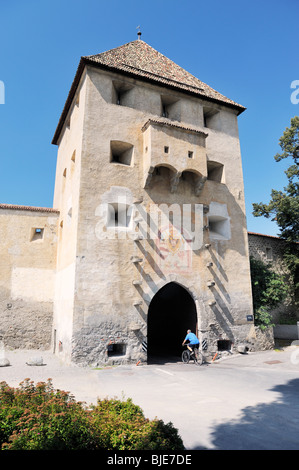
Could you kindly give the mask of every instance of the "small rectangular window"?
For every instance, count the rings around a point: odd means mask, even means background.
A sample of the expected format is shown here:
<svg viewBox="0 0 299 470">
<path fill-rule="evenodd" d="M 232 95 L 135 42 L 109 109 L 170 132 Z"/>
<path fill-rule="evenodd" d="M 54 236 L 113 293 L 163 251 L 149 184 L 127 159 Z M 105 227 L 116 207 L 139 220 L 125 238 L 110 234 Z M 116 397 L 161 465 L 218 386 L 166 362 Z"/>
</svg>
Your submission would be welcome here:
<svg viewBox="0 0 299 470">
<path fill-rule="evenodd" d="M 188 151 L 188 158 L 193 158 L 193 151 Z"/>
<path fill-rule="evenodd" d="M 168 146 L 164 146 L 164 153 L 169 153 L 169 147 Z"/>
<path fill-rule="evenodd" d="M 129 143 L 125 142 L 117 141 L 111 141 L 110 144 L 110 162 L 112 163 L 116 163 L 128 166 L 131 166 L 132 162 L 133 152 L 133 145 Z"/>
<path fill-rule="evenodd" d="M 208 175 L 207 176 L 208 180 L 214 181 L 219 183 L 223 183 L 224 181 L 224 168 L 223 164 L 216 162 L 212 161 L 208 161 L 207 164 L 207 171 Z"/>
<path fill-rule="evenodd" d="M 42 240 L 44 235 L 44 228 L 40 228 L 36 227 L 32 229 L 31 234 L 31 241 Z"/>
<path fill-rule="evenodd" d="M 112 344 L 109 344 L 107 348 L 108 353 L 108 357 L 114 356 L 125 355 L 126 353 L 126 344 L 120 343 L 116 343 Z"/>
</svg>

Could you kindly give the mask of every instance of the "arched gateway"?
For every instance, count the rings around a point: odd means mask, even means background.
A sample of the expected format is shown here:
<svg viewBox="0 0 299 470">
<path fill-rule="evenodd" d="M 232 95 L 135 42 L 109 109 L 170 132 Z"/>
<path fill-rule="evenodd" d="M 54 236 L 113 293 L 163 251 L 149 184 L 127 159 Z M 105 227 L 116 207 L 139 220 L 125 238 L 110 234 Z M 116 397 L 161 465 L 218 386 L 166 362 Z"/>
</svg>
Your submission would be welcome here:
<svg viewBox="0 0 299 470">
<path fill-rule="evenodd" d="M 148 317 L 148 360 L 163 359 L 180 356 L 182 351 L 182 343 L 187 331 L 189 327 L 193 332 L 197 332 L 197 314 L 195 302 L 189 292 L 183 287 L 175 282 L 170 282 L 162 287 L 154 296 L 149 306 Z"/>
</svg>

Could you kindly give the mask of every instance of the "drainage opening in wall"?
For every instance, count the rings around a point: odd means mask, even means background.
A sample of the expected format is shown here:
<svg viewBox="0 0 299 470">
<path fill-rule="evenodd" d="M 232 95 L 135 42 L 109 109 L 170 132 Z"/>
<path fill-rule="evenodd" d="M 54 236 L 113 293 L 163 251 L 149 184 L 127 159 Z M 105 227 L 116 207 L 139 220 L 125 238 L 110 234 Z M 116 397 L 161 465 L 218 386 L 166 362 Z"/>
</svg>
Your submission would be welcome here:
<svg viewBox="0 0 299 470">
<path fill-rule="evenodd" d="M 120 343 L 112 343 L 114 344 L 109 344 L 107 348 L 108 353 L 108 357 L 114 356 L 125 355 L 126 353 L 126 344 Z"/>
<path fill-rule="evenodd" d="M 217 341 L 218 351 L 227 351 L 231 350 L 231 346 L 232 344 L 230 340 L 219 340 Z"/>
</svg>

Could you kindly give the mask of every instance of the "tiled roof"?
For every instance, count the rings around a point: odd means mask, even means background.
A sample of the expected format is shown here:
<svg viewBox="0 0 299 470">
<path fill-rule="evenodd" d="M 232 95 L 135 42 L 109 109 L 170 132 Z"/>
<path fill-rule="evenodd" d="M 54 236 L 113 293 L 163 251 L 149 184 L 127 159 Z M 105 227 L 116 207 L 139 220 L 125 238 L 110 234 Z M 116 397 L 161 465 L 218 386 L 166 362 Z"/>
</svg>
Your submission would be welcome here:
<svg viewBox="0 0 299 470">
<path fill-rule="evenodd" d="M 58 210 L 51 208 L 37 207 L 33 206 L 15 205 L 10 204 L 0 203 L 0 209 L 18 210 L 27 211 L 41 212 L 52 213 L 59 213 L 59 210 Z"/>
<path fill-rule="evenodd" d="M 85 65 L 89 65 L 106 69 L 111 71 L 120 72 L 128 76 L 134 77 L 181 91 L 218 103 L 234 108 L 239 114 L 245 110 L 243 106 L 231 100 L 218 92 L 191 74 L 140 39 L 99 54 L 81 57 L 77 72 L 71 88 L 59 122 L 52 143 L 57 144 L 60 133 L 84 69 Z"/>
<path fill-rule="evenodd" d="M 162 84 L 188 91 L 219 101 L 238 107 L 243 110 L 246 108 L 225 97 L 207 85 L 143 41 L 141 40 L 136 40 L 116 48 L 96 55 L 83 57 L 91 63 L 109 67 L 155 81 L 162 83 Z"/>
<path fill-rule="evenodd" d="M 203 135 L 201 136 L 206 137 L 209 135 L 206 133 L 202 131 L 204 130 L 189 125 L 185 125 L 179 122 L 170 121 L 169 119 L 164 118 L 160 118 L 154 119 L 150 118 L 143 126 L 140 130 L 145 131 L 148 127 L 149 125 L 154 124 L 162 126 L 171 127 L 176 128 L 181 130 L 198 134 Z"/>
</svg>

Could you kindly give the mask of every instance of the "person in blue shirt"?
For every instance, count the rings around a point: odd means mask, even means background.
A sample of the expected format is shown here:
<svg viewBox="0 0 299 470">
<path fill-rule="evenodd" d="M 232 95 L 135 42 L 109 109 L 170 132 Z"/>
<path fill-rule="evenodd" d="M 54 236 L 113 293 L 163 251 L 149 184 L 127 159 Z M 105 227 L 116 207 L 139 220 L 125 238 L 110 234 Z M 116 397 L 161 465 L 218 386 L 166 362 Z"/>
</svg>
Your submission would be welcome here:
<svg viewBox="0 0 299 470">
<path fill-rule="evenodd" d="M 193 352 L 194 348 L 198 348 L 199 346 L 199 340 L 194 333 L 193 334 L 189 328 L 187 331 L 187 334 L 182 344 L 182 346 L 184 345 L 186 341 L 188 341 L 187 346 L 188 349 L 192 352 Z"/>
</svg>

